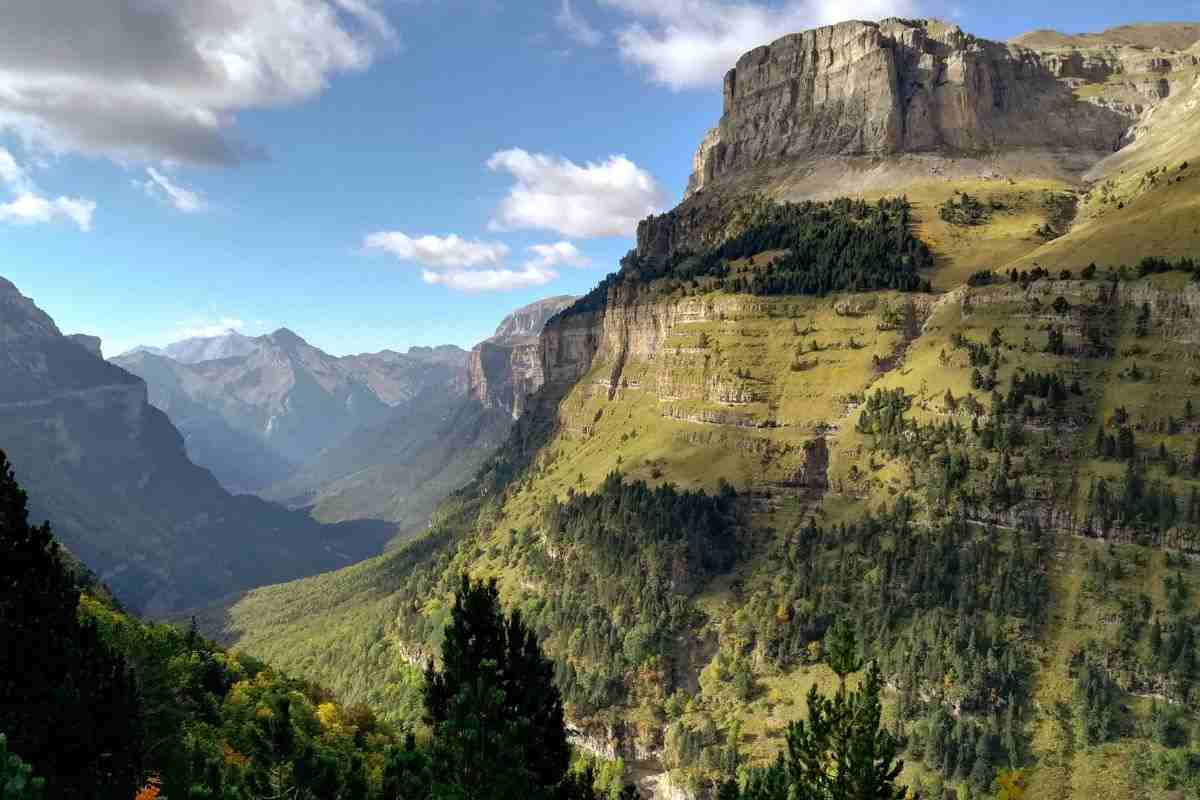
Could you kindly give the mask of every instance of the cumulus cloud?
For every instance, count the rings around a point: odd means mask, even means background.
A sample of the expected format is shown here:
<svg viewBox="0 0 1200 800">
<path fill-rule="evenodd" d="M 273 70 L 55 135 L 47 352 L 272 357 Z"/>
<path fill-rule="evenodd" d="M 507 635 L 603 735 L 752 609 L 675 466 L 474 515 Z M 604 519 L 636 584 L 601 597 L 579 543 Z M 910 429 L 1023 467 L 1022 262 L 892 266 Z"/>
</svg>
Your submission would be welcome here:
<svg viewBox="0 0 1200 800">
<path fill-rule="evenodd" d="M 912 16 L 916 14 L 916 0 L 862 0 L 853 4 L 840 0 L 789 0 L 781 4 L 727 0 L 601 0 L 631 16 L 631 21 L 617 33 L 619 49 L 626 60 L 645 69 L 651 80 L 677 90 L 719 86 L 724 75 L 743 53 L 787 34 L 848 19 L 876 19 L 888 16 Z"/>
<path fill-rule="evenodd" d="M 536 262 L 547 268 L 562 264 L 581 268 L 591 266 L 591 260 L 582 254 L 576 246 L 569 242 L 562 241 L 556 243 L 534 245 L 527 249 L 536 256 Z"/>
<path fill-rule="evenodd" d="M 27 141 L 57 152 L 79 152 L 122 160 L 227 165 L 262 155 L 262 150 L 239 139 L 233 130 L 236 113 L 249 109 L 273 107 L 301 101 L 322 91 L 336 73 L 365 69 L 380 51 L 396 43 L 396 34 L 372 0 L 148 0 L 36 0 L 0 0 L 0 129 L 14 130 Z"/>
<path fill-rule="evenodd" d="M 437 272 L 423 269 L 422 278 L 427 284 L 442 285 L 459 291 L 470 292 L 502 291 L 548 284 L 559 277 L 556 271 L 530 263 L 518 269 L 506 269 L 457 270 L 446 272 Z"/>
<path fill-rule="evenodd" d="M 575 41 L 589 47 L 595 47 L 603 41 L 603 34 L 598 30 L 583 16 L 575 11 L 570 0 L 562 0 L 561 8 L 555 18 L 556 25 Z"/>
<path fill-rule="evenodd" d="M 442 285 L 455 290 L 469 292 L 501 291 L 548 284 L 559 277 L 558 266 L 587 267 L 593 263 L 574 244 L 565 241 L 528 247 L 529 258 L 517 268 L 502 264 L 509 252 L 508 246 L 498 242 L 469 241 L 457 235 L 412 237 L 399 232 L 382 232 L 366 236 L 366 248 L 384 251 L 401 260 L 420 266 L 422 279 L 427 284 Z"/>
<path fill-rule="evenodd" d="M 414 238 L 400 232 L 379 232 L 368 235 L 365 240 L 365 248 L 383 250 L 402 260 L 437 269 L 458 269 L 476 267 L 487 264 L 497 264 L 509 254 L 508 245 L 496 242 L 469 241 L 454 234 L 444 237 L 429 235 Z"/>
<path fill-rule="evenodd" d="M 522 149 L 510 149 L 495 153 L 488 162 L 490 170 L 509 172 L 516 180 L 491 224 L 493 230 L 530 229 L 551 230 L 572 238 L 633 235 L 639 220 L 660 210 L 664 202 L 664 193 L 652 175 L 622 155 L 615 155 L 600 163 L 589 162 L 582 166 L 564 158 L 543 154 L 530 153 Z"/>
<path fill-rule="evenodd" d="M 171 180 L 167 175 L 152 167 L 147 167 L 146 172 L 149 178 L 144 181 L 135 181 L 135 184 L 152 197 L 164 199 L 178 210 L 185 213 L 194 213 L 206 210 L 207 205 L 199 193 Z"/>
<path fill-rule="evenodd" d="M 86 199 L 61 196 L 51 199 L 40 194 L 28 172 L 21 166 L 7 149 L 0 147 L 0 183 L 15 197 L 7 202 L 0 202 L 0 222 L 22 225 L 30 225 L 62 220 L 73 222 L 81 231 L 90 232 L 96 203 Z"/>
</svg>

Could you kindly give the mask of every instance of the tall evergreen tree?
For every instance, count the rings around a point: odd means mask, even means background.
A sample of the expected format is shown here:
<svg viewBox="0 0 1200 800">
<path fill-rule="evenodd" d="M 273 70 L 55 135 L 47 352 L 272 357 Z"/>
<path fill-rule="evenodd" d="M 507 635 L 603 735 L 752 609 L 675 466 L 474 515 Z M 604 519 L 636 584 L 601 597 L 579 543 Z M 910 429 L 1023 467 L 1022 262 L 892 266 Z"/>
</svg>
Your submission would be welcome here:
<svg viewBox="0 0 1200 800">
<path fill-rule="evenodd" d="M 863 661 L 859 649 L 856 635 L 852 625 L 843 618 L 838 618 L 828 631 L 825 638 L 825 646 L 830 666 L 839 678 L 839 693 L 844 693 L 846 676 L 862 669 Z"/>
<path fill-rule="evenodd" d="M 561 696 L 553 681 L 554 667 L 543 653 L 534 633 L 525 625 L 518 611 L 506 617 L 500 609 L 496 582 L 474 583 L 463 575 L 442 646 L 442 672 L 429 667 L 426 674 L 426 719 L 434 731 L 433 754 L 434 795 L 441 798 L 472 799 L 553 797 L 567 777 L 570 753 L 567 741 Z"/>
<path fill-rule="evenodd" d="M 824 698 L 813 686 L 807 695 L 808 719 L 791 723 L 787 735 L 787 748 L 770 767 L 751 771 L 740 789 L 728 783 L 721 790 L 722 800 L 899 800 L 905 796 L 906 788 L 895 784 L 904 764 L 896 758 L 899 748 L 898 740 L 881 727 L 881 702 L 882 677 L 873 663 L 861 686 L 852 692 L 839 691 L 833 698 Z"/>
<path fill-rule="evenodd" d="M 73 574 L 65 567 L 48 523 L 31 527 L 28 518 L 28 498 L 18 485 L 6 455 L 0 451 L 0 641 L 7 644 L 0 648 L 0 731 L 8 734 L 10 747 L 30 763 L 36 773 L 46 778 L 48 796 L 64 800 L 102 800 L 110 798 L 128 799 L 141 781 L 141 714 L 135 684 L 123 657 L 108 650 L 92 624 L 81 624 L 77 615 L 79 594 Z"/>
</svg>

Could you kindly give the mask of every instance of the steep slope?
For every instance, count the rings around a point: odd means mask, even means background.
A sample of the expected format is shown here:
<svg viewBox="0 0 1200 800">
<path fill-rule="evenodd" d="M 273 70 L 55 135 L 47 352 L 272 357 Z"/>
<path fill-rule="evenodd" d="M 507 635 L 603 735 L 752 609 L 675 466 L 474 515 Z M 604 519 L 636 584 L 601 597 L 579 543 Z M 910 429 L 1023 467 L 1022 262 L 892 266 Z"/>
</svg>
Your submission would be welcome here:
<svg viewBox="0 0 1200 800">
<path fill-rule="evenodd" d="M 384 421 L 360 428 L 326 451 L 292 478 L 270 488 L 263 496 L 297 507 L 309 508 L 317 519 L 328 522 L 365 518 L 382 519 L 397 523 L 403 535 L 423 529 L 436 505 L 466 482 L 507 435 L 513 419 L 520 415 L 526 398 L 541 382 L 538 336 L 548 319 L 575 301 L 570 297 L 552 297 L 530 304 L 504 317 L 492 338 L 476 346 L 468 356 L 465 370 L 456 356 L 449 364 L 459 368 L 459 380 L 449 384 L 432 382 L 416 396 L 397 406 Z"/>
<path fill-rule="evenodd" d="M 417 349 L 406 355 L 390 351 L 339 358 L 328 355 L 284 328 L 272 334 L 252 339 L 231 334 L 216 340 L 196 340 L 174 351 L 193 356 L 202 351 L 209 354 L 248 347 L 244 354 L 187 362 L 142 351 L 119 356 L 114 362 L 145 379 L 151 388 L 151 403 L 165 411 L 185 434 L 191 456 L 234 491 L 256 491 L 292 476 L 296 469 L 359 428 L 380 423 L 394 408 L 408 403 L 429 386 L 444 386 L 458 395 L 465 391 L 462 375 L 466 354 L 457 348 Z"/>
<path fill-rule="evenodd" d="M 53 518 L 61 541 L 132 607 L 154 613 L 200 602 L 257 585 L 337 567 L 374 553 L 390 534 L 390 527 L 364 524 L 325 529 L 303 516 L 249 497 L 230 497 L 207 471 L 188 461 L 180 434 L 163 413 L 148 403 L 145 382 L 62 335 L 49 317 L 7 281 L 0 279 L 0 442 L 34 500 L 34 518 Z"/>
<path fill-rule="evenodd" d="M 258 591 L 207 612 L 205 622 L 232 642 L 329 682 L 347 698 L 368 698 L 382 686 L 403 685 L 433 649 L 457 573 L 499 577 L 504 599 L 531 619 L 562 666 L 557 676 L 583 748 L 669 775 L 670 795 L 712 796 L 727 747 L 758 764 L 776 752 L 808 686 L 835 687 L 821 639 L 834 618 L 848 618 L 889 677 L 888 722 L 906 737 L 907 780 L 925 796 L 986 794 L 999 767 L 1023 769 L 1031 797 L 1163 799 L 1192 780 L 1200 600 L 1200 371 L 1194 320 L 1200 309 L 1196 262 L 1155 260 L 1165 245 L 1150 218 L 1119 215 L 1142 201 L 1168 211 L 1157 186 L 1101 216 L 1086 195 L 1085 170 L 1106 168 L 1103 138 L 1158 154 L 1156 142 L 1187 140 L 1187 68 L 1179 53 L 1164 55 L 1169 94 L 1160 97 L 1111 78 L 1147 56 L 1122 51 L 1101 62 L 983 42 L 936 22 L 847 23 L 794 36 L 743 57 L 727 85 L 726 118 L 702 148 L 692 194 L 673 212 L 644 221 L 620 271 L 545 326 L 523 413 L 503 449 L 435 513 L 429 532 L 404 548 L 339 572 Z M 1110 251 L 1065 253 L 1052 273 L 1031 267 L 1091 225 L 1108 235 Z M 868 200 L 780 206 L 770 201 L 863 193 Z M 1183 203 L 1196 196 L 1178 162 L 1168 174 Z M 948 77 L 945 85 L 915 81 L 912 63 Z M 924 106 L 930 116 L 910 128 L 908 112 Z M 1073 72 L 1084 63 L 1100 63 L 1092 78 Z M 337 649 L 353 632 L 362 652 Z"/>
<path fill-rule="evenodd" d="M 575 297 L 560 296 L 543 299 L 517 310 L 502 320 L 493 336 L 473 348 L 468 363 L 468 377 L 471 395 L 485 408 L 506 410 L 515 419 L 523 413 L 523 400 L 541 384 L 540 361 L 538 356 L 537 339 L 548 320 L 575 301 Z"/>
<path fill-rule="evenodd" d="M 513 419 L 505 411 L 481 406 L 474 398 L 434 385 L 379 423 L 359 428 L 292 477 L 265 490 L 263 496 L 295 508 L 307 509 L 315 519 L 328 524 L 358 519 L 384 520 L 396 523 L 399 538 L 405 539 L 425 527 L 434 509 L 449 494 L 467 483 L 486 458 L 504 442 Z"/>
<path fill-rule="evenodd" d="M 199 465 L 209 469 L 225 488 L 236 493 L 250 493 L 293 474 L 298 466 L 293 461 L 280 455 L 267 443 L 251 432 L 234 426 L 219 410 L 206 403 L 198 388 L 202 385 L 190 368 L 170 358 L 141 350 L 117 357 L 113 362 L 144 380 L 148 386 L 150 404 L 163 412 L 182 433 L 189 458 Z"/>
<path fill-rule="evenodd" d="M 727 77 L 723 117 L 697 149 L 688 195 L 676 214 L 703 217 L 706 205 L 754 191 L 778 200 L 826 199 L 849 195 L 873 200 L 905 191 L 928 242 L 951 270 L 933 278 L 937 285 L 951 289 L 975 270 L 1017 262 L 1024 267 L 1137 261 L 1136 241 L 1111 232 L 1138 225 L 1161 255 L 1183 256 L 1200 247 L 1200 228 L 1189 224 L 1199 192 L 1176 171 L 1197 158 L 1193 129 L 1200 98 L 1200 70 L 1194 24 L 1135 25 L 1081 38 L 1034 33 L 1007 45 L 982 40 L 939 22 L 888 20 L 878 23 L 849 22 L 789 36 L 745 55 Z M 942 224 L 939 207 L 962 192 L 993 199 L 1003 210 L 971 230 Z M 1069 213 L 1056 221 L 1055 195 L 1071 201 Z"/>
<path fill-rule="evenodd" d="M 1080 100 L 1057 75 L 1054 66 L 1034 51 L 979 39 L 941 22 L 890 19 L 880 23 L 848 22 L 787 36 L 744 55 L 725 77 L 723 117 L 698 150 L 689 195 L 717 183 L 776 184 L 787 192 L 844 194 L 855 172 L 876 172 L 871 181 L 914 179 L 932 170 L 966 174 L 990 167 L 1008 174 L 1047 173 L 1069 177 L 1118 147 L 1134 115 Z M 904 153 L 905 159 L 879 161 Z"/>
</svg>

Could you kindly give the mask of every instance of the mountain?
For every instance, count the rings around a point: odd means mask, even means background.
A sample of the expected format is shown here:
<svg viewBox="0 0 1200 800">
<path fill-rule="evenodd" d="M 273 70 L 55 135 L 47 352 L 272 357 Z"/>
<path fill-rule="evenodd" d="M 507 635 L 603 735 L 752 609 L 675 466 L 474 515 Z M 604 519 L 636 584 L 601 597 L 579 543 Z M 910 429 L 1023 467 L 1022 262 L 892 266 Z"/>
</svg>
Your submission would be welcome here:
<svg viewBox="0 0 1200 800">
<path fill-rule="evenodd" d="M 233 330 L 226 330 L 223 334 L 213 337 L 194 337 L 170 344 L 164 350 L 164 354 L 176 361 L 187 364 L 193 364 L 205 361 L 249 355 L 258 349 L 259 345 L 256 341 Z"/>
<path fill-rule="evenodd" d="M 1188 22 L 1165 22 L 1115 26 L 1099 33 L 1067 34 L 1045 29 L 1029 32 L 1013 38 L 1010 42 L 1032 49 L 1043 50 L 1055 48 L 1067 48 L 1084 49 L 1109 46 L 1139 48 L 1145 50 L 1157 49 L 1183 51 L 1200 43 L 1200 23 Z"/>
<path fill-rule="evenodd" d="M 569 296 L 559 296 L 544 299 L 517 310 L 503 319 L 493 336 L 474 347 L 469 357 L 468 370 L 471 395 L 485 408 L 506 410 L 516 420 L 524 410 L 524 400 L 542 382 L 537 346 L 537 339 L 548 320 L 575 302 L 576 298 Z"/>
<path fill-rule="evenodd" d="M 144 380 L 148 386 L 150 404 L 165 413 L 182 434 L 189 458 L 199 465 L 209 469 L 225 488 L 233 492 L 250 493 L 272 482 L 286 478 L 297 469 L 296 462 L 280 454 L 260 437 L 240 426 L 215 401 L 216 395 L 192 368 L 168 357 L 141 350 L 116 357 L 113 362 Z"/>
<path fill-rule="evenodd" d="M 255 491 L 282 480 L 357 429 L 382 422 L 394 407 L 410 402 L 429 386 L 445 386 L 460 394 L 465 388 L 461 374 L 467 353 L 455 347 L 415 349 L 406 354 L 389 351 L 338 358 L 319 350 L 286 328 L 265 336 L 250 338 L 231 333 L 217 339 L 195 340 L 166 347 L 164 356 L 145 351 L 121 355 L 113 361 L 148 381 L 151 403 L 166 412 L 184 433 L 191 457 L 211 470 L 231 491 Z M 225 352 L 240 354 L 184 362 L 170 356 L 171 352 L 186 358 Z"/>
<path fill-rule="evenodd" d="M 391 535 L 391 526 L 365 523 L 324 528 L 307 517 L 253 498 L 230 496 L 210 474 L 187 459 L 181 435 L 164 413 L 149 404 L 147 386 L 141 379 L 96 355 L 95 350 L 61 334 L 52 320 L 9 281 L 0 278 L 0 443 L 31 496 L 34 519 L 53 518 L 59 539 L 131 608 L 155 613 L 205 602 L 250 587 L 331 569 L 370 555 Z"/>
<path fill-rule="evenodd" d="M 511 390 L 483 391 L 501 411 L 523 408 L 503 447 L 436 510 L 427 532 L 402 547 L 343 570 L 253 592 L 202 612 L 203 625 L 229 643 L 328 683 L 346 701 L 374 699 L 433 654 L 460 574 L 492 578 L 547 645 L 580 748 L 629 765 L 671 797 L 711 797 L 727 772 L 717 753 L 761 765 L 778 752 L 809 688 L 837 689 L 824 638 L 835 619 L 847 620 L 889 681 L 886 720 L 904 739 L 905 782 L 922 796 L 984 796 L 1001 769 L 1016 768 L 1029 797 L 1165 799 L 1192 781 L 1200 663 L 1200 377 L 1196 364 L 1200 294 L 1196 52 L 1143 46 L 1161 29 L 1127 28 L 1111 42 L 990 43 L 938 21 L 847 22 L 786 37 L 744 55 L 726 79 L 723 119 L 701 146 L 689 195 L 676 209 L 644 221 L 618 272 L 547 322 Z M 473 373 L 505 375 L 514 358 L 479 348 Z"/>
<path fill-rule="evenodd" d="M 570 297 L 552 297 L 530 304 L 503 318 L 494 336 L 472 349 L 464 370 L 457 351 L 449 355 L 462 383 L 431 383 L 409 402 L 396 406 L 386 419 L 355 431 L 295 475 L 263 492 L 263 496 L 296 507 L 309 507 L 316 518 L 328 523 L 365 518 L 396 522 L 404 534 L 415 533 L 425 527 L 433 510 L 446 496 L 467 483 L 479 467 L 505 439 L 514 419 L 520 416 L 530 386 L 540 383 L 538 336 L 548 319 L 575 301 Z"/>
</svg>

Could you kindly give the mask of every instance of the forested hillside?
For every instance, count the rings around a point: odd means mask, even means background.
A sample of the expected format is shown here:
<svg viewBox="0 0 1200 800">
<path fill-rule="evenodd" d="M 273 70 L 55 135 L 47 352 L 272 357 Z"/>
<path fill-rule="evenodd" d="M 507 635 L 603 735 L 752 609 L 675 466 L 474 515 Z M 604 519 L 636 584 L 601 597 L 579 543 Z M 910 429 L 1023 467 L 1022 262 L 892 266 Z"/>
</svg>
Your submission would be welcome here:
<svg viewBox="0 0 1200 800">
<path fill-rule="evenodd" d="M 436 652 L 458 574 L 496 576 L 504 602 L 521 610 L 555 659 L 567 715 L 591 752 L 621 759 L 636 777 L 666 769 L 671 787 L 715 793 L 734 762 L 769 764 L 810 687 L 832 693 L 837 685 L 826 643 L 834 620 L 844 619 L 883 677 L 884 718 L 907 760 L 903 780 L 932 794 L 991 795 L 1002 779 L 1036 793 L 1076 793 L 1105 780 L 1109 797 L 1163 796 L 1191 782 L 1198 578 L 1190 556 L 1200 531 L 1200 474 L 1194 470 L 1200 385 L 1192 375 L 1200 291 L 1192 262 L 1160 259 L 1068 270 L 976 270 L 953 292 L 932 293 L 942 266 L 915 237 L 928 218 L 904 201 L 776 207 L 750 197 L 712 245 L 627 257 L 622 270 L 551 323 L 543 337 L 548 380 L 495 458 L 436 515 L 432 530 L 408 548 L 343 572 L 262 590 L 203 616 L 206 627 L 250 650 L 328 681 L 346 699 L 411 698 L 386 705 L 396 722 L 417 714 L 418 663 Z M 794 272 L 818 282 L 777 295 L 770 287 Z M 879 266 L 874 248 L 903 256 Z M 952 215 L 945 225 L 988 229 Z"/>
<path fill-rule="evenodd" d="M 503 613 L 495 583 L 475 583 L 461 576 L 436 667 L 432 658 L 423 674 L 422 717 L 400 730 L 379 721 L 367 706 L 343 706 L 318 685 L 281 674 L 255 659 L 223 651 L 190 630 L 147 624 L 124 614 L 65 562 L 48 524 L 29 526 L 26 497 L 0 453 L 0 639 L 24 645 L 0 649 L 0 788 L 6 800 L 204 798 L 235 800 L 284 797 L 299 800 L 453 800 L 457 798 L 540 798 L 544 800 L 630 800 L 638 796 L 619 765 L 573 754 L 554 667 L 519 612 Z M 832 700 L 810 695 L 814 727 L 794 726 L 795 753 L 762 775 L 766 784 L 785 795 L 820 777 L 819 761 L 837 757 L 850 768 L 840 781 L 847 791 L 898 798 L 895 740 L 879 730 L 879 676 L 872 668 L 861 689 L 839 692 Z M 655 506 L 680 512 L 693 504 L 659 492 Z M 728 789 L 738 796 L 736 753 L 726 765 Z M 850 653 L 842 675 L 859 672 L 863 662 Z M 745 798 L 775 798 L 752 788 Z"/>
</svg>

